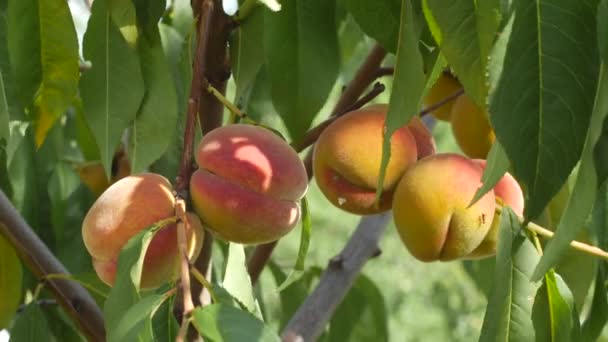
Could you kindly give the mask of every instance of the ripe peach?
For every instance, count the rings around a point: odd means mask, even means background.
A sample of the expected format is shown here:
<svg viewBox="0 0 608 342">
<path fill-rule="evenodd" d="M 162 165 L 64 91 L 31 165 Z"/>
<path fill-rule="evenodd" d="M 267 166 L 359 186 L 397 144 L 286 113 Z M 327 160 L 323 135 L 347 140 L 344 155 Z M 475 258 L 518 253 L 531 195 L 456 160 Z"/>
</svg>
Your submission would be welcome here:
<svg viewBox="0 0 608 342">
<path fill-rule="evenodd" d="M 421 160 L 404 173 L 395 191 L 393 202 L 394 222 L 403 242 L 412 255 L 422 261 L 453 260 L 467 255 L 480 245 L 490 228 L 495 210 L 495 198 L 493 192 L 489 192 L 473 205 L 469 207 L 469 203 L 481 183 L 482 168 L 466 157 L 456 154 L 437 154 Z"/>
<path fill-rule="evenodd" d="M 417 148 L 417 158 L 421 159 L 436 153 L 436 146 L 435 141 L 431 133 L 421 119 L 417 115 L 410 120 L 407 126 L 411 133 L 415 139 Z"/>
<path fill-rule="evenodd" d="M 428 107 L 436 104 L 444 100 L 462 88 L 460 82 L 448 72 L 445 72 L 441 74 L 424 99 L 425 106 Z M 456 99 L 452 99 L 433 111 L 432 115 L 436 118 L 443 121 L 450 121 L 452 108 L 452 107 Z"/>
<path fill-rule="evenodd" d="M 313 169 L 318 186 L 331 203 L 342 209 L 352 213 L 366 215 L 385 211 L 391 208 L 393 190 L 405 169 L 417 161 L 417 151 L 415 138 L 407 127 L 403 127 L 397 130 L 391 138 L 391 157 L 387 167 L 383 186 L 383 190 L 378 207 L 374 205 L 375 195 L 381 160 L 383 136 L 385 128 L 386 106 L 376 105 L 347 113 L 338 119 L 325 129 L 315 144 L 313 159 Z"/>
<path fill-rule="evenodd" d="M 295 151 L 279 137 L 267 129 L 251 125 L 235 124 L 218 128 L 206 134 L 198 145 L 196 157 L 199 168 L 192 176 L 190 184 L 191 197 L 196 211 L 208 228 L 224 239 L 235 242 L 250 244 L 274 241 L 287 233 L 294 228 L 300 215 L 299 201 L 307 190 L 308 180 L 304 166 Z"/>
<path fill-rule="evenodd" d="M 511 208 L 518 216 L 523 217 L 524 203 L 524 198 L 522 190 L 518 183 L 512 175 L 507 172 L 497 183 L 493 189 L 496 197 L 502 201 L 505 206 L 510 206 Z M 500 220 L 500 214 L 496 214 L 493 220 L 490 230 L 482 242 L 467 258 L 480 258 L 495 255 L 498 241 L 498 236 Z M 485 170 L 486 164 L 486 160 L 477 159 L 473 160 Z"/>
<path fill-rule="evenodd" d="M 495 139 L 495 134 L 489 122 L 487 113 L 473 102 L 466 94 L 462 94 L 455 102 L 452 108 L 452 130 L 456 141 L 463 152 L 468 156 L 472 158 L 486 158 L 487 155 Z"/>
<path fill-rule="evenodd" d="M 113 283 L 120 251 L 130 238 L 156 222 L 174 216 L 174 198 L 171 185 L 167 179 L 157 174 L 145 173 L 126 177 L 112 185 L 97 199 L 83 220 L 82 232 L 85 245 L 92 257 L 94 267 L 100 278 L 109 285 Z M 177 248 L 177 236 L 176 223 L 159 230 L 150 243 L 145 256 L 141 282 L 141 288 L 153 288 L 176 277 L 179 264 L 179 254 Z M 204 231 L 196 216 L 190 215 L 187 233 L 189 257 L 194 258 L 200 250 Z"/>
</svg>

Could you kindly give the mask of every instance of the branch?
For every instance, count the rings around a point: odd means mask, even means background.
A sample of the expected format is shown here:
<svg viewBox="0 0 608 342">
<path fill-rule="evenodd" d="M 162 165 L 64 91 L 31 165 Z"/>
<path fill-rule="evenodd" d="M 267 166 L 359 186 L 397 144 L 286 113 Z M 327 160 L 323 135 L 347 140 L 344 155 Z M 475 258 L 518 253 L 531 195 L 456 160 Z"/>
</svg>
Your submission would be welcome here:
<svg viewBox="0 0 608 342">
<path fill-rule="evenodd" d="M 464 94 L 464 88 L 461 88 L 443 99 L 440 101 L 426 108 L 419 113 L 419 116 L 422 117 L 436 110 L 451 101 L 455 99 Z"/>
<path fill-rule="evenodd" d="M 345 89 L 335 106 L 330 116 L 333 117 L 346 113 L 349 107 L 362 95 L 365 90 L 376 78 L 377 71 L 387 53 L 380 45 L 375 45 L 368 56 L 359 69 L 354 78 Z M 248 261 L 248 270 L 252 283 L 255 284 L 261 272 L 268 261 L 278 241 L 274 241 L 266 244 L 258 245 L 253 252 Z M 305 160 L 305 164 L 309 180 L 312 179 L 311 162 Z M 306 158 L 311 160 L 311 154 L 310 150 Z"/>
<path fill-rule="evenodd" d="M 0 191 L 0 234 L 4 235 L 19 254 L 21 260 L 39 281 L 44 281 L 46 275 L 53 274 L 68 274 L 67 270 L 38 237 L 20 215 L 2 191 Z M 80 285 L 76 282 L 63 279 L 46 279 L 46 286 L 65 311 L 77 325 L 81 331 L 90 341 L 105 341 L 105 332 L 103 316 L 101 311 L 89 293 Z"/>
<path fill-rule="evenodd" d="M 282 335 L 282 339 L 287 342 L 296 341 L 314 341 L 320 335 L 339 304 L 352 286 L 365 263 L 371 258 L 379 254 L 378 242 L 391 217 L 391 211 L 382 214 L 363 217 L 344 249 L 338 255 L 331 259 L 316 288 L 300 307 L 284 329 Z"/>
</svg>

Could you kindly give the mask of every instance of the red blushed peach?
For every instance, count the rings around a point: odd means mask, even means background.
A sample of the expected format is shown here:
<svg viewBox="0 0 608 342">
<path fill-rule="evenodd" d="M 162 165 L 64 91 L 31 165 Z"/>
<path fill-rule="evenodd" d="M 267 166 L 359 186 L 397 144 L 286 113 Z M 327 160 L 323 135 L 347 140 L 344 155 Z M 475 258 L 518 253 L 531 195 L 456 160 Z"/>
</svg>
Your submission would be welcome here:
<svg viewBox="0 0 608 342">
<path fill-rule="evenodd" d="M 167 179 L 159 175 L 150 173 L 144 173 L 123 178 L 108 188 L 97 200 L 90 209 L 83 221 L 82 232 L 85 245 L 92 257 L 94 266 L 101 279 L 111 285 L 115 276 L 116 262 L 121 250 L 131 237 L 155 223 L 174 216 L 174 199 L 171 186 Z M 153 238 L 145 257 L 141 284 L 143 288 L 149 288 L 156 287 L 167 281 L 175 278 L 176 265 L 174 261 L 178 257 L 175 225 L 160 230 Z M 187 233 L 192 258 L 199 252 L 204 230 L 198 219 L 193 216 L 190 219 L 190 228 Z"/>
<path fill-rule="evenodd" d="M 495 198 L 493 192 L 489 192 L 473 205 L 469 207 L 469 203 L 481 183 L 482 168 L 466 157 L 455 154 L 437 154 L 421 160 L 405 172 L 394 193 L 393 204 L 394 222 L 402 240 L 412 255 L 421 261 L 452 260 L 466 256 L 478 247 L 490 229 L 495 210 Z"/>
<path fill-rule="evenodd" d="M 235 242 L 247 244 L 263 243 L 276 240 L 294 228 L 300 216 L 300 208 L 298 202 L 306 192 L 308 180 L 304 166 L 297 154 L 287 143 L 268 130 L 256 126 L 237 124 L 216 129 L 204 136 L 198 146 L 196 158 L 200 169 L 192 175 L 190 186 L 191 197 L 196 211 L 208 228 L 224 239 Z"/>
<path fill-rule="evenodd" d="M 405 169 L 417 161 L 417 150 L 415 138 L 407 127 L 400 128 L 392 135 L 390 143 L 391 157 L 387 167 L 382 189 L 383 197 L 378 207 L 374 206 L 374 200 L 381 162 L 383 137 L 385 131 L 386 105 L 375 105 L 368 108 L 364 108 L 346 114 L 335 121 L 324 130 L 315 144 L 313 159 L 313 168 L 317 184 L 328 200 L 336 206 L 349 212 L 357 214 L 372 214 L 388 210 L 391 202 L 391 193 Z"/>
<path fill-rule="evenodd" d="M 497 198 L 505 205 L 510 206 L 515 213 L 520 217 L 523 217 L 524 205 L 524 199 L 523 192 L 518 183 L 512 175 L 507 172 L 497 183 L 493 190 Z M 492 225 L 490 230 L 482 242 L 467 258 L 481 258 L 495 255 L 497 247 L 500 219 L 501 214 L 496 214 L 493 220 Z M 474 161 L 484 169 L 486 166 L 486 160 L 476 159 Z"/>
</svg>

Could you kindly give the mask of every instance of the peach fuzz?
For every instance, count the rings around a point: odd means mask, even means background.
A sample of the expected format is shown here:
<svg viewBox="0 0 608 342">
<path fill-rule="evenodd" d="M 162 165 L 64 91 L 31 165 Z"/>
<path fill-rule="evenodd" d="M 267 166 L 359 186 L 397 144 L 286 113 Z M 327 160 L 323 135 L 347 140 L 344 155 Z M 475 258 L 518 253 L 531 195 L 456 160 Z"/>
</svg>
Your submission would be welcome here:
<svg viewBox="0 0 608 342">
<path fill-rule="evenodd" d="M 89 210 L 83 221 L 82 230 L 83 239 L 87 249 L 92 256 L 94 267 L 102 280 L 111 285 L 115 275 L 116 263 L 121 250 L 128 240 L 142 230 L 161 220 L 174 216 L 174 199 L 171 186 L 168 180 L 160 175 L 149 173 L 144 173 L 124 178 L 111 185 L 97 200 Z M 161 229 L 151 241 L 145 256 L 141 282 L 142 288 L 155 288 L 168 280 L 176 278 L 177 262 L 176 224 Z M 192 215 L 190 228 L 187 232 L 190 252 L 190 257 L 194 257 L 198 252 L 202 242 L 203 232 L 202 225 Z"/>
<path fill-rule="evenodd" d="M 379 207 L 374 206 L 377 182 L 381 163 L 383 135 L 385 130 L 386 105 L 375 105 L 370 107 L 350 112 L 339 118 L 326 128 L 320 136 L 315 145 L 313 157 L 313 170 L 318 186 L 331 203 L 344 210 L 356 214 L 367 215 L 389 210 L 391 206 L 393 190 L 406 168 L 415 163 L 417 159 L 417 151 L 415 138 L 407 127 L 403 127 L 397 130 L 391 138 L 391 157 L 387 167 Z"/>
<path fill-rule="evenodd" d="M 493 189 L 495 195 L 505 206 L 509 206 L 518 216 L 523 218 L 524 204 L 524 199 L 523 192 L 519 184 L 512 175 L 507 172 L 497 183 Z M 496 253 L 500 220 L 500 214 L 497 213 L 494 218 L 490 230 L 482 242 L 467 258 L 481 258 L 491 256 Z M 486 164 L 486 160 L 477 159 L 473 160 L 485 170 Z"/>
<path fill-rule="evenodd" d="M 469 202 L 481 184 L 482 168 L 464 156 L 448 153 L 450 154 L 437 154 L 423 159 L 406 171 L 400 181 L 395 191 L 393 202 L 393 212 L 395 225 L 403 242 L 412 255 L 422 261 L 428 262 L 437 260 L 446 261 L 457 259 L 467 255 L 477 248 L 489 231 L 495 211 L 495 197 L 493 192 L 489 192 L 473 205 L 469 207 Z"/>
<path fill-rule="evenodd" d="M 252 125 L 234 124 L 215 129 L 203 137 L 197 148 L 196 157 L 199 168 L 192 176 L 190 183 L 190 192 L 196 212 L 209 229 L 225 240 L 247 244 L 263 243 L 273 241 L 286 234 L 295 227 L 300 215 L 300 207 L 298 202 L 304 195 L 308 186 L 308 178 L 303 164 L 296 152 L 285 142 L 269 130 Z"/>
</svg>

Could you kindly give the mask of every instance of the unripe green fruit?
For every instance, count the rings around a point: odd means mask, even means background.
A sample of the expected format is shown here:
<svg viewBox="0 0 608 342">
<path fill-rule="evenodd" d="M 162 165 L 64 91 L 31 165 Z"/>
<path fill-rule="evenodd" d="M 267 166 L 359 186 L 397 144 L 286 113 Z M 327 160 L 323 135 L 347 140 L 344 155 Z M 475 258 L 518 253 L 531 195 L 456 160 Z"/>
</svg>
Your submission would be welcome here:
<svg viewBox="0 0 608 342">
<path fill-rule="evenodd" d="M 196 211 L 208 228 L 225 240 L 247 244 L 265 243 L 279 239 L 294 228 L 300 216 L 299 200 L 304 196 L 308 185 L 308 178 L 303 164 L 294 150 L 285 142 L 269 130 L 256 126 L 240 124 L 235 124 L 217 128 L 204 136 L 197 148 L 196 157 L 199 168 L 192 176 L 190 184 L 191 197 Z"/>
<path fill-rule="evenodd" d="M 395 191 L 393 202 L 394 222 L 402 240 L 412 255 L 421 261 L 452 260 L 466 256 L 479 246 L 489 230 L 494 216 L 495 206 L 495 198 L 493 192 L 489 192 L 473 205 L 468 206 L 476 191 L 481 185 L 482 168 L 468 158 L 455 154 L 437 154 L 421 160 L 404 173 Z"/>
</svg>

